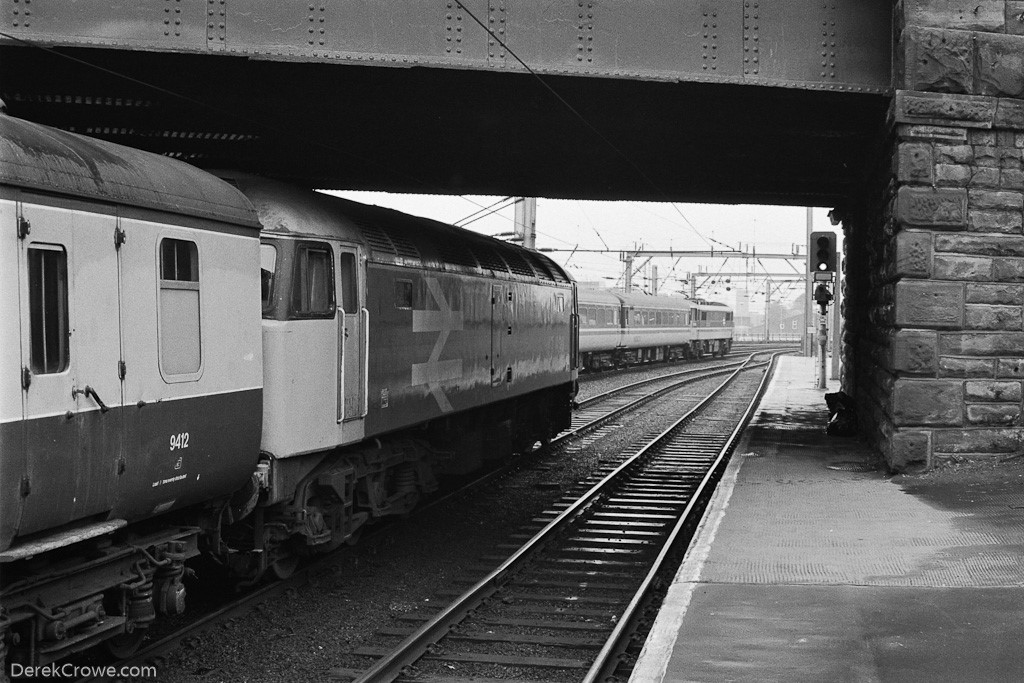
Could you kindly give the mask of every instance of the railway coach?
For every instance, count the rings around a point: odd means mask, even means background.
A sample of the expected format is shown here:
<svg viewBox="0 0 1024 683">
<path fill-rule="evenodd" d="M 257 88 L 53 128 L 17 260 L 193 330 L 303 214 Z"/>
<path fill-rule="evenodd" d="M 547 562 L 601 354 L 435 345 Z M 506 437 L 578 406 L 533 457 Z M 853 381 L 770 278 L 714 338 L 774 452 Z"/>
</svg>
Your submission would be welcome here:
<svg viewBox="0 0 1024 683">
<path fill-rule="evenodd" d="M 580 288 L 578 293 L 580 318 L 580 349 L 582 368 L 592 370 L 654 362 L 701 358 L 706 355 L 723 355 L 731 349 L 733 318 L 731 309 L 722 304 L 671 296 L 653 296 L 640 293 L 622 293 L 609 290 Z"/>
<path fill-rule="evenodd" d="M 199 553 L 201 521 L 250 480 L 259 459 L 263 374 L 258 269 L 260 224 L 249 201 L 230 185 L 183 163 L 0 115 L 0 388 L 0 655 L 10 646 L 21 663 L 44 664 L 105 640 L 116 653 L 132 647 L 158 613 L 176 613 L 184 607 L 183 562 Z"/>
</svg>

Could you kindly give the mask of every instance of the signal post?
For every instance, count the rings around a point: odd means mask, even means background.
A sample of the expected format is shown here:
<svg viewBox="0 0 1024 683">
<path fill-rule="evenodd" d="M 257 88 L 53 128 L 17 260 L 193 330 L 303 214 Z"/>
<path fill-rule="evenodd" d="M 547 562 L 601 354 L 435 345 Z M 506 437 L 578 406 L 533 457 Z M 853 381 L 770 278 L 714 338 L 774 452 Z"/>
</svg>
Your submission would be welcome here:
<svg viewBox="0 0 1024 683">
<path fill-rule="evenodd" d="M 837 253 L 836 234 L 830 231 L 817 231 L 811 233 L 809 238 L 808 263 L 814 289 L 814 299 L 820 308 L 818 331 L 819 361 L 817 388 L 822 389 L 827 388 L 826 371 L 826 350 L 828 337 L 827 314 L 828 304 L 835 298 L 829 288 L 833 284 L 836 271 Z"/>
</svg>

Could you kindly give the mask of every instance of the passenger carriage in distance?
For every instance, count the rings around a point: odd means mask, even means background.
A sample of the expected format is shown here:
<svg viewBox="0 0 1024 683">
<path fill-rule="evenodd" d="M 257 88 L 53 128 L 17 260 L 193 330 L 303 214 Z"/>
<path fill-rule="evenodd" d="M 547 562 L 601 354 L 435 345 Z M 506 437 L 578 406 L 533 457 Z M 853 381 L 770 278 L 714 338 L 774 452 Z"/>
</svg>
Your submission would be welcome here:
<svg viewBox="0 0 1024 683">
<path fill-rule="evenodd" d="M 706 355 L 723 355 L 731 349 L 733 324 L 731 310 L 726 305 L 674 296 L 653 296 L 641 293 L 625 293 L 602 289 L 580 288 L 578 292 L 580 321 L 580 349 L 582 369 L 595 370 L 647 363 L 700 358 Z"/>
</svg>

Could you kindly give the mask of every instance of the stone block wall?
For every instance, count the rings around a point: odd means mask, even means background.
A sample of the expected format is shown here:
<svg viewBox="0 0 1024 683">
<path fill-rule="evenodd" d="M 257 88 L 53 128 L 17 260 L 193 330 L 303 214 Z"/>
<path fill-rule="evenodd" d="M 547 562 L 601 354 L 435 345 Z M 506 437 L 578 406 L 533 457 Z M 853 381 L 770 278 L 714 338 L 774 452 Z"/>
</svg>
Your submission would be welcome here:
<svg viewBox="0 0 1024 683">
<path fill-rule="evenodd" d="M 1024 104 L 1024 1 L 903 0 L 895 5 L 895 95 L 878 167 L 844 219 L 847 240 L 846 367 L 856 368 L 844 378 L 844 390 L 857 396 L 868 434 L 893 470 L 903 470 L 961 459 L 1000 458 L 1024 452 Z"/>
</svg>

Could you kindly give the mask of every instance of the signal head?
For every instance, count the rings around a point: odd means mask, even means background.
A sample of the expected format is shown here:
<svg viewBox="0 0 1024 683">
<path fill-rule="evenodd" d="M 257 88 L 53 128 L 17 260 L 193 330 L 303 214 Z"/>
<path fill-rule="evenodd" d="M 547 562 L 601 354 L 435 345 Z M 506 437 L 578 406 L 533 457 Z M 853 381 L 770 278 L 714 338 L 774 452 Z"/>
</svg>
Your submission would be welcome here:
<svg viewBox="0 0 1024 683">
<path fill-rule="evenodd" d="M 831 232 L 812 232 L 810 238 L 810 244 L 813 251 L 809 255 L 809 270 L 813 272 L 834 272 L 836 268 L 836 235 Z"/>
</svg>

